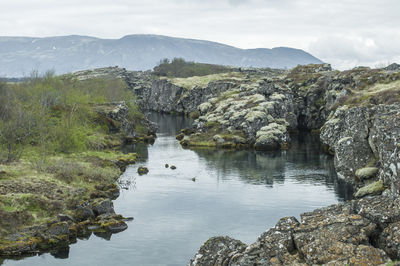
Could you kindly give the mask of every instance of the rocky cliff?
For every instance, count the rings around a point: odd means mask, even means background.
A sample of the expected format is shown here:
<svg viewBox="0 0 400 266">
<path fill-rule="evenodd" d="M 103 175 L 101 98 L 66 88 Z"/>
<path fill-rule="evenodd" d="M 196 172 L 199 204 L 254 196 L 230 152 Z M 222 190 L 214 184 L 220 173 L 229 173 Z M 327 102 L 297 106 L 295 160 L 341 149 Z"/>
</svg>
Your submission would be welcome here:
<svg viewBox="0 0 400 266">
<path fill-rule="evenodd" d="M 399 222 L 398 209 L 400 155 L 399 157 L 400 119 L 400 88 L 398 68 L 377 69 L 359 68 L 344 72 L 332 71 L 328 65 L 300 66 L 284 74 L 252 81 L 248 80 L 229 90 L 221 93 L 218 97 L 211 98 L 198 107 L 199 117 L 195 122 L 197 133 L 187 132 L 181 143 L 185 145 L 202 145 L 206 142 L 214 142 L 216 147 L 229 148 L 240 148 L 242 143 L 260 149 L 286 148 L 290 143 L 289 132 L 304 129 L 320 131 L 320 138 L 327 148 L 334 156 L 335 167 L 339 177 L 354 185 L 356 200 L 303 214 L 300 222 L 293 217 L 283 218 L 276 226 L 260 236 L 258 241 L 249 246 L 239 241 L 226 237 L 211 238 L 200 249 L 189 265 L 253 265 L 326 264 L 378 265 L 393 260 L 400 260 L 399 244 L 397 226 Z"/>
</svg>

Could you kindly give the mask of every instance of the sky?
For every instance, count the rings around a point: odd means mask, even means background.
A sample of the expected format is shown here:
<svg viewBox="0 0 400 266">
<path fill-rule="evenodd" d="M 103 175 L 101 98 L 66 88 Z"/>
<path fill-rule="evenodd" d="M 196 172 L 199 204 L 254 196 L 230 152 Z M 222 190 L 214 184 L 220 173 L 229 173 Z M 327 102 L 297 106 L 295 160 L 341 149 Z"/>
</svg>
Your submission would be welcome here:
<svg viewBox="0 0 400 266">
<path fill-rule="evenodd" d="M 335 69 L 347 69 L 359 66 L 381 67 L 394 62 L 400 62 L 400 0 L 189 0 L 149 0 L 143 1 L 129 0 L 0 0 L 0 36 L 28 36 L 37 37 L 71 35 L 85 35 L 103 38 L 119 38 L 131 34 L 155 34 L 220 42 L 242 48 L 270 48 L 283 46 L 303 49 L 325 62 L 331 63 Z"/>
</svg>

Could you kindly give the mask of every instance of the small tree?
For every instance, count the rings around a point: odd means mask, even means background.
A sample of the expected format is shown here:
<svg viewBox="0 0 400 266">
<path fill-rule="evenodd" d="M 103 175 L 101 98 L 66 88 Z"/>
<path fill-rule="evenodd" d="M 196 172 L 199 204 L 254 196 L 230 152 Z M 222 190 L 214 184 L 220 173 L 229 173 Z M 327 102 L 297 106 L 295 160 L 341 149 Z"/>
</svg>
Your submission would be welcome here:
<svg viewBox="0 0 400 266">
<path fill-rule="evenodd" d="M 13 108 L 7 119 L 0 122 L 0 144 L 5 147 L 6 155 L 6 162 L 11 162 L 17 160 L 21 157 L 24 147 L 29 140 L 29 138 L 33 135 L 34 127 L 35 122 L 30 113 L 24 111 L 23 109 L 16 105 Z"/>
</svg>

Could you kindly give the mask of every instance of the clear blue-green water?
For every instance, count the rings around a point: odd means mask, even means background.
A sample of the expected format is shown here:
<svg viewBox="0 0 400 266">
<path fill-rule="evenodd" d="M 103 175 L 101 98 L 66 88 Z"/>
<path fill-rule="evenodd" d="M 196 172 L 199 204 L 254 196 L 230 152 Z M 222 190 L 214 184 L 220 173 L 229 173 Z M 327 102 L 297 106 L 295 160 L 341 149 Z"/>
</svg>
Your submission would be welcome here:
<svg viewBox="0 0 400 266">
<path fill-rule="evenodd" d="M 334 171 L 332 158 L 321 151 L 317 137 L 305 134 L 293 136 L 293 144 L 290 150 L 273 152 L 206 150 L 184 150 L 175 139 L 175 135 L 180 129 L 189 125 L 189 121 L 184 118 L 152 113 L 151 117 L 159 126 L 158 137 L 154 145 L 133 147 L 143 155 L 144 161 L 128 168 L 121 178 L 121 183 L 126 188 L 121 190 L 121 195 L 114 203 L 116 212 L 128 217 L 134 217 L 133 221 L 128 223 L 129 228 L 121 233 L 101 237 L 93 235 L 87 240 L 79 240 L 68 249 L 55 254 L 44 254 L 19 260 L 6 260 L 3 265 L 141 265 L 186 265 L 204 241 L 213 236 L 225 234 L 251 244 L 263 232 L 276 224 L 279 219 L 285 216 L 295 216 L 299 218 L 300 213 L 348 199 L 351 195 L 349 188 L 338 180 Z M 149 168 L 149 174 L 138 177 L 137 166 L 145 166 Z M 176 171 L 164 167 L 165 163 L 177 166 Z"/>
</svg>

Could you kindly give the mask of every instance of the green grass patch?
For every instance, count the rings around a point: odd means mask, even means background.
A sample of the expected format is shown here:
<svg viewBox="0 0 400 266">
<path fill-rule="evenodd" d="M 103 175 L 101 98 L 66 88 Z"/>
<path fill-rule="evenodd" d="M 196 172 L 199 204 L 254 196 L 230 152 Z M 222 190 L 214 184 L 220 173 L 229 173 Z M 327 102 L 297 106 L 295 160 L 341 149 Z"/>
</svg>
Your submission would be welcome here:
<svg viewBox="0 0 400 266">
<path fill-rule="evenodd" d="M 192 89 L 194 86 L 205 87 L 211 82 L 219 81 L 221 80 L 234 81 L 236 82 L 241 81 L 245 78 L 245 74 L 240 72 L 230 72 L 228 73 L 214 74 L 203 76 L 196 76 L 185 78 L 168 78 L 169 81 L 177 86 L 182 87 L 186 89 Z"/>
</svg>

